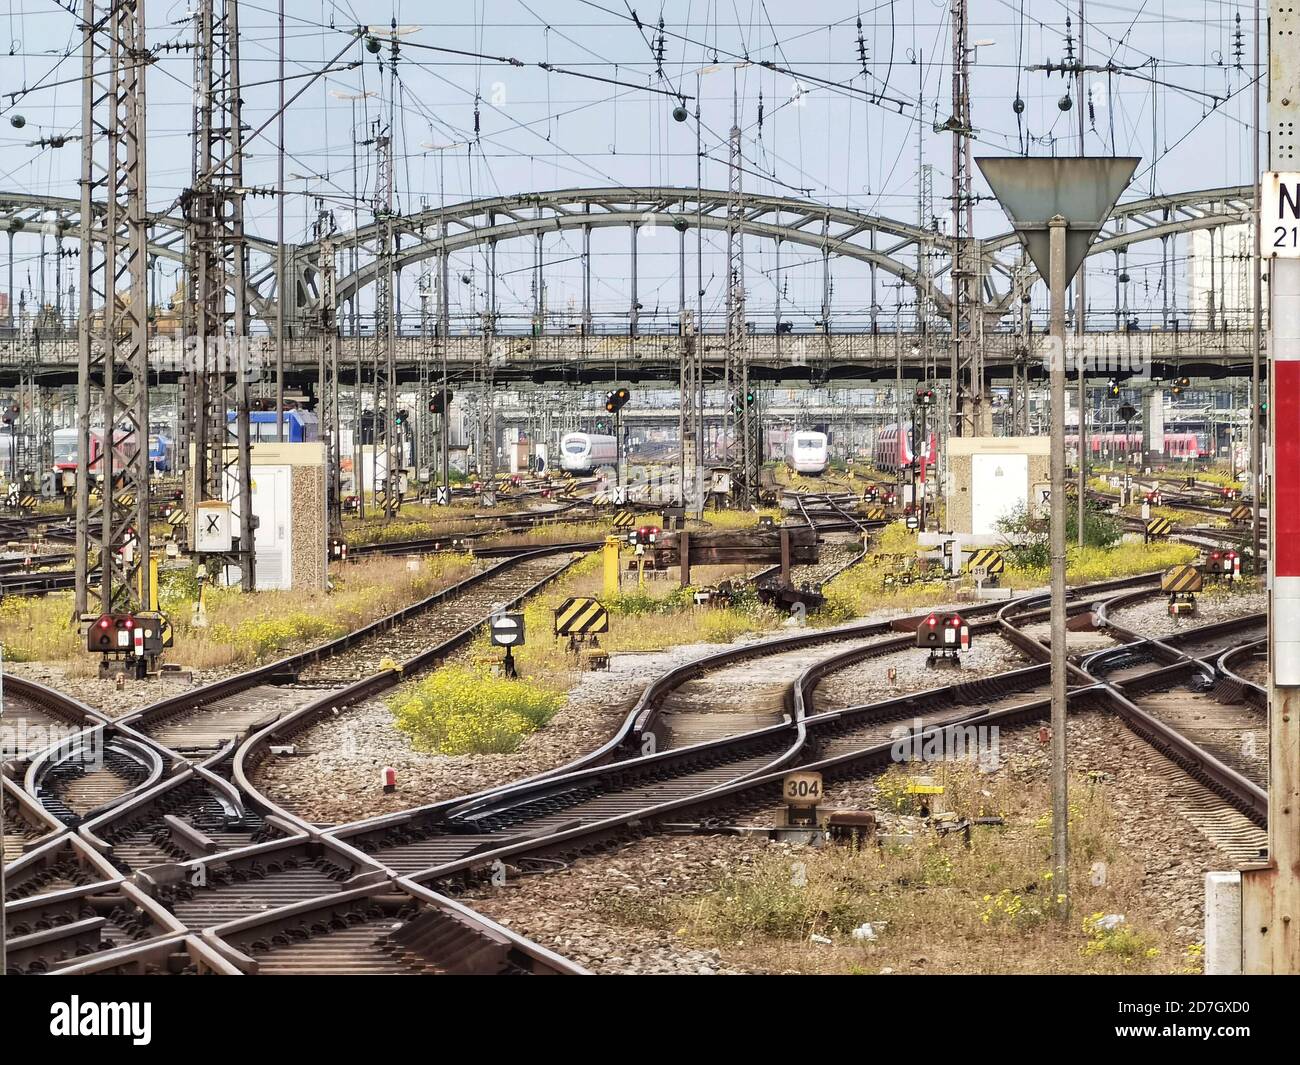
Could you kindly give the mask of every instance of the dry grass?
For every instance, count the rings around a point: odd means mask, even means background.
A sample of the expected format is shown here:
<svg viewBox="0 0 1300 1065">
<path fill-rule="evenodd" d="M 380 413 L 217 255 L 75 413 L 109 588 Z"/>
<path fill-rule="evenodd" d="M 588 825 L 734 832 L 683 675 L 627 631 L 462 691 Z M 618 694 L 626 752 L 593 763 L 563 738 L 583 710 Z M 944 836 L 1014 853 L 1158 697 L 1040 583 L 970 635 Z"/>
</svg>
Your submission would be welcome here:
<svg viewBox="0 0 1300 1065">
<path fill-rule="evenodd" d="M 900 972 L 1113 974 L 1198 971 L 1200 955 L 1180 944 L 1142 893 L 1144 866 L 1118 843 L 1116 814 L 1104 789 L 1076 779 L 1071 786 L 1071 853 L 1072 917 L 1066 922 L 1056 916 L 1050 869 L 1050 801 L 1044 773 L 1029 779 L 1011 769 L 983 775 L 974 764 L 950 763 L 943 778 L 945 806 L 963 816 L 1002 815 L 1005 826 L 976 828 L 969 849 L 958 832 L 942 837 L 913 817 L 902 823 L 915 833 L 912 842 L 886 842 L 879 846 L 775 849 L 720 877 L 711 888 L 693 898 L 664 898 L 650 906 L 618 896 L 596 898 L 597 909 L 626 923 L 673 932 L 687 946 L 722 949 L 729 962 L 769 971 L 811 973 L 875 973 L 885 968 Z M 879 782 L 876 805 L 883 812 L 893 807 L 909 771 L 896 765 Z M 1125 914 L 1126 922 L 1113 932 L 1099 927 L 1096 920 L 1109 913 Z M 875 940 L 854 939 L 852 931 L 869 922 Z M 1105 863 L 1104 883 L 1097 883 L 1096 863 Z M 809 942 L 814 934 L 833 940 L 829 945 Z"/>
<path fill-rule="evenodd" d="M 164 572 L 159 604 L 174 626 L 174 646 L 167 653 L 167 660 L 190 667 L 208 669 L 256 664 L 333 639 L 460 580 L 476 570 L 469 555 L 442 553 L 421 559 L 369 558 L 335 570 L 335 588 L 327 593 L 265 591 L 246 596 L 235 589 L 209 588 L 203 593 L 209 625 L 201 628 L 192 623 L 198 585 L 192 570 Z M 91 675 L 96 667 L 72 621 L 73 603 L 71 593 L 58 593 L 42 598 L 13 598 L 0 602 L 0 641 L 11 660 L 67 662 L 69 675 Z"/>
<path fill-rule="evenodd" d="M 637 589 L 635 575 L 624 574 L 624 584 L 619 596 L 604 596 L 601 553 L 595 551 L 569 569 L 565 575 L 528 601 L 524 608 L 527 643 L 514 654 L 521 675 L 549 690 L 564 691 L 573 685 L 580 664 L 568 651 L 567 640 L 553 636 L 555 611 L 569 596 L 590 596 L 600 599 L 610 612 L 610 632 L 599 636 L 600 646 L 610 652 L 651 651 L 692 643 L 729 642 L 743 635 L 773 631 L 779 627 L 782 616 L 759 604 L 751 592 L 746 591 L 736 605 L 727 609 L 694 606 L 692 588 L 680 589 L 675 579 L 648 580 L 644 589 Z M 486 632 L 477 638 L 470 651 L 471 659 L 482 669 L 501 662 L 501 649 L 491 647 Z"/>
<path fill-rule="evenodd" d="M 519 532 L 510 532 L 486 538 L 482 542 L 484 546 L 532 548 L 571 542 L 602 542 L 606 537 L 617 533 L 612 526 L 612 511 L 610 518 L 604 521 L 588 521 L 538 525 Z"/>
</svg>

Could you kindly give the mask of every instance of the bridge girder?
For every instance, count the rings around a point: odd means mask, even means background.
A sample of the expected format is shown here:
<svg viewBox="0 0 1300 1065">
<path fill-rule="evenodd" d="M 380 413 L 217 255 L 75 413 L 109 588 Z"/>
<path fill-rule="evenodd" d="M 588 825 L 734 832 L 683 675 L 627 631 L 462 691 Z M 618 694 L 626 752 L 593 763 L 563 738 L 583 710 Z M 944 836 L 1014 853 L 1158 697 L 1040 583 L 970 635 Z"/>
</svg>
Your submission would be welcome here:
<svg viewBox="0 0 1300 1065">
<path fill-rule="evenodd" d="M 479 199 L 404 216 L 395 223 L 400 236 L 418 241 L 403 247 L 393 262 L 398 270 L 439 254 L 543 233 L 592 228 L 680 225 L 725 231 L 730 192 L 649 186 L 621 188 L 571 189 Z M 950 238 L 914 225 L 845 208 L 832 207 L 793 198 L 745 194 L 746 235 L 797 244 L 873 265 L 928 296 L 939 314 L 946 314 L 950 299 L 938 283 L 949 271 L 942 265 L 928 281 L 915 270 L 916 252 L 923 245 L 942 250 Z M 1088 254 L 1106 254 L 1148 241 L 1251 221 L 1253 186 L 1232 186 L 1145 198 L 1118 204 Z M 78 199 L 0 191 L 0 230 L 59 233 L 76 240 L 80 206 Z M 985 314 L 995 320 L 1009 311 L 1015 295 L 1014 272 L 1025 269 L 1028 286 L 1038 280 L 1036 271 L 1022 260 L 1018 238 L 1010 232 L 979 241 L 989 266 L 983 298 Z M 255 317 L 273 323 L 278 302 L 274 289 L 274 242 L 249 236 L 249 247 L 262 261 L 248 276 L 250 307 Z M 319 296 L 316 242 L 309 242 L 290 249 L 288 270 L 295 293 L 295 315 L 304 319 L 314 313 Z M 183 263 L 184 220 L 165 211 L 150 215 L 150 255 Z M 375 281 L 374 259 L 337 281 L 336 298 L 339 305 Z M 374 224 L 335 234 L 335 248 L 357 246 L 370 255 L 377 239 Z M 446 242 L 437 236 L 446 223 Z"/>
</svg>

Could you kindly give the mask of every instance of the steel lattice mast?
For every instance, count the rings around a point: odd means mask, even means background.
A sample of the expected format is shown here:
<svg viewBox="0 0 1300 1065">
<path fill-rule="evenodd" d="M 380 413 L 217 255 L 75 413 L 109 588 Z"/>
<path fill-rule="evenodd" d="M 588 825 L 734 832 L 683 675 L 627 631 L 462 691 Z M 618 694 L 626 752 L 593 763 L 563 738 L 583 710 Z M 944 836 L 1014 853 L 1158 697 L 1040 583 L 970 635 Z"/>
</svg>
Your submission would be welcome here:
<svg viewBox="0 0 1300 1065">
<path fill-rule="evenodd" d="M 102 611 L 133 611 L 149 607 L 152 594 L 149 581 L 149 425 L 147 296 L 146 292 L 148 217 L 146 206 L 145 107 L 145 71 L 149 61 L 143 0 L 85 0 L 83 7 L 83 75 L 80 310 L 78 333 L 77 427 L 79 444 L 76 525 L 75 605 L 79 615 L 90 609 L 92 593 Z M 91 429 L 94 421 L 103 421 L 98 467 L 102 477 L 98 502 L 91 500 Z M 92 574 L 91 555 L 97 545 L 96 567 Z"/>
<path fill-rule="evenodd" d="M 400 437 L 395 421 L 398 404 L 393 305 L 393 182 L 391 138 L 386 130 L 376 135 L 376 192 L 374 209 L 378 231 L 375 297 L 375 341 L 376 399 L 373 424 L 372 445 L 377 456 L 382 438 L 386 469 L 382 507 L 385 518 L 391 518 L 397 507 L 397 474 L 400 467 Z M 378 401 L 380 367 L 384 368 L 384 408 L 382 412 Z"/>
<path fill-rule="evenodd" d="M 192 493 L 195 500 L 232 500 L 239 519 L 239 545 L 228 558 L 240 568 L 242 590 L 254 590 L 254 523 L 251 494 L 250 385 L 256 366 L 248 341 L 247 251 L 244 231 L 243 136 L 240 90 L 237 0 L 203 0 L 199 9 L 193 186 L 181 195 L 194 277 L 192 285 L 194 334 L 192 351 L 195 387 L 191 398 L 194 457 Z"/>
<path fill-rule="evenodd" d="M 319 435 L 325 452 L 326 486 L 325 510 L 328 529 L 336 536 L 342 533 L 339 403 L 339 329 L 336 301 L 336 246 L 334 240 L 334 218 L 332 212 L 323 209 L 318 213 L 316 238 L 320 242 L 318 263 L 320 280 L 319 357 L 316 391 Z"/>
<path fill-rule="evenodd" d="M 726 352 L 728 385 L 732 396 L 733 496 L 737 507 L 748 507 L 754 502 L 757 485 L 757 450 L 754 439 L 757 429 L 757 418 L 749 401 L 749 364 L 745 317 L 744 259 L 743 255 L 744 213 L 741 144 L 738 116 L 734 115 L 729 137 L 729 194 L 727 220 L 727 247 L 728 269 Z M 733 92 L 733 111 L 738 106 Z"/>
<path fill-rule="evenodd" d="M 950 308 L 950 432 L 958 436 L 978 433 L 983 388 L 982 327 L 979 293 L 981 280 L 978 250 L 973 239 L 973 198 L 971 152 L 970 85 L 970 55 L 967 0 L 952 0 L 951 15 L 953 54 L 952 114 L 946 126 L 953 136 L 952 175 L 952 296 Z"/>
</svg>

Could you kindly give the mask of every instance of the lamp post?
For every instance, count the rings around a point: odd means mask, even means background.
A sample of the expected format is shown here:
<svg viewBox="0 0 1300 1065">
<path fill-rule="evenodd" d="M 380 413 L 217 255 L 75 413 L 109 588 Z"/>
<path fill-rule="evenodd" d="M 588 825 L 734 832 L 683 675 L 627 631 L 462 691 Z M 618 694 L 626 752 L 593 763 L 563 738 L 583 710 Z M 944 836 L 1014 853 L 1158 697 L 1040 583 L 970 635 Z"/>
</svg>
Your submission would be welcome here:
<svg viewBox="0 0 1300 1065">
<path fill-rule="evenodd" d="M 1083 263 L 1087 250 L 1137 167 L 1138 158 L 984 158 L 976 161 L 1039 271 L 1049 282 L 1051 313 L 1050 375 L 1051 393 L 1051 478 L 1049 531 L 1051 563 L 1051 775 L 1053 839 L 1053 888 L 1060 916 L 1069 916 L 1068 835 L 1068 792 L 1066 722 L 1067 698 L 1065 489 L 1065 316 L 1066 288 Z"/>
</svg>

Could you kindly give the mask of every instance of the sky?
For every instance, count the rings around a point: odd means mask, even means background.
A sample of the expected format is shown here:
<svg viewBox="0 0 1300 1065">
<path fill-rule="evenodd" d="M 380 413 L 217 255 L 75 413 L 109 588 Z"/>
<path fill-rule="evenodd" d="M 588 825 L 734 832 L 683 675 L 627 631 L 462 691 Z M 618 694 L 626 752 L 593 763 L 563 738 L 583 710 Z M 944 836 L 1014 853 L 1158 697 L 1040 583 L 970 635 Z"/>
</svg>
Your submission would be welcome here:
<svg viewBox="0 0 1300 1065">
<path fill-rule="evenodd" d="M 727 133 L 735 118 L 742 131 L 744 189 L 859 210 L 915 223 L 922 213 L 950 227 L 952 137 L 933 129 L 952 113 L 949 3 L 905 0 L 862 5 L 826 0 L 666 0 L 655 7 L 625 0 L 464 0 L 460 5 L 356 0 L 285 0 L 284 61 L 290 95 L 306 87 L 287 112 L 284 200 L 287 239 L 305 241 L 321 205 L 342 231 L 373 220 L 375 168 L 368 146 L 378 123 L 392 125 L 397 206 L 403 212 L 481 197 L 580 187 L 697 184 L 696 124 L 672 119 L 679 93 L 693 114 L 698 77 L 703 185 L 727 188 Z M 1126 199 L 1251 181 L 1252 6 L 1203 0 L 1085 1 L 1083 59 L 1106 70 L 1088 73 L 1084 152 L 1143 157 Z M 1077 54 L 1078 0 L 969 0 L 975 154 L 1078 154 L 1078 100 L 1067 113 L 1058 104 L 1074 82 L 1029 67 L 1063 59 L 1069 16 Z M 79 31 L 63 0 L 12 0 L 0 21 L 0 191 L 76 197 L 80 153 L 75 140 L 58 149 L 31 143 L 80 131 Z M 190 178 L 193 0 L 146 0 L 149 43 L 159 50 L 148 76 L 148 199 L 152 210 L 171 210 Z M 786 247 L 778 272 L 771 241 L 746 241 L 746 285 L 752 317 L 767 314 L 779 294 L 800 331 L 821 315 L 821 263 L 817 253 Z M 277 113 L 280 27 L 276 0 L 239 4 L 246 124 L 257 129 Z M 598 318 L 619 319 L 629 304 L 627 232 L 608 230 L 593 236 L 593 300 Z M 676 319 L 677 241 L 640 237 L 639 293 L 646 321 Z M 859 264 L 835 262 L 832 305 L 838 321 L 862 324 L 874 303 L 887 321 L 901 293 L 881 281 L 874 294 Z M 571 232 L 546 240 L 547 305 L 561 314 L 580 300 L 580 236 Z M 532 305 L 531 241 L 504 242 L 497 253 L 501 312 L 525 319 Z M 1128 256 L 1129 304 L 1135 311 L 1161 307 L 1159 247 L 1149 244 Z M 481 252 L 453 260 L 457 327 L 483 308 L 485 266 Z M 277 187 L 276 122 L 248 146 L 245 184 L 274 194 Z M 359 24 L 386 28 L 394 19 L 402 30 L 395 93 L 385 49 L 372 56 L 353 32 Z M 705 306 L 715 314 L 724 302 L 722 236 L 712 234 L 705 243 Z M 977 176 L 976 235 L 1001 234 L 1008 223 Z M 1113 305 L 1117 264 L 1097 262 L 1090 267 L 1093 312 Z M 273 239 L 277 230 L 276 196 L 249 200 L 248 232 Z M 36 241 L 24 239 L 16 252 L 17 286 L 31 290 L 38 284 Z M 417 306 L 418 270 L 404 271 L 401 300 L 408 313 Z M 918 202 L 918 173 L 932 167 L 933 199 L 926 212 Z M 161 265 L 160 289 L 175 288 L 174 266 Z M 664 19 L 662 65 L 656 60 L 659 18 Z M 357 103 L 337 97 L 372 92 Z M 62 283 L 76 276 L 66 259 Z"/>
</svg>

